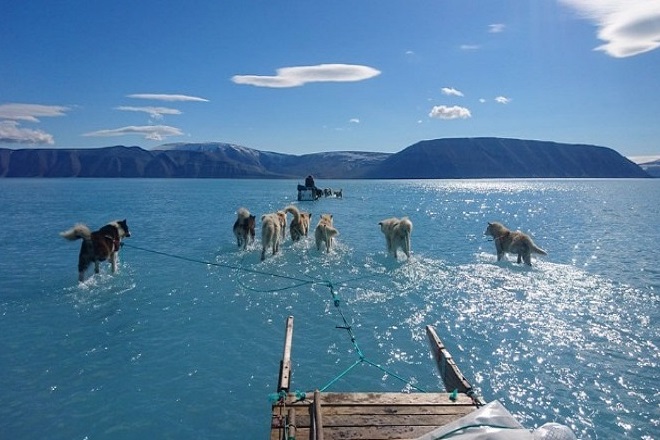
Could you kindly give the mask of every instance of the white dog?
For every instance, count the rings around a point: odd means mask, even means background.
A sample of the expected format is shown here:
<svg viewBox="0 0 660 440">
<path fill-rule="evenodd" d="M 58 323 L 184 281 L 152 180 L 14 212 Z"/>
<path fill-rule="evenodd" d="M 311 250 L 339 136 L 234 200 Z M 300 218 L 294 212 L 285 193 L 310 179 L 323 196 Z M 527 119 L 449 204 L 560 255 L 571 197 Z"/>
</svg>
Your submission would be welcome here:
<svg viewBox="0 0 660 440">
<path fill-rule="evenodd" d="M 322 214 L 318 223 L 315 230 L 315 238 L 317 250 L 321 250 L 321 244 L 324 243 L 325 244 L 326 252 L 330 252 L 333 242 L 335 236 L 340 234 L 334 227 L 333 224 L 333 216 L 330 214 Z"/>
<path fill-rule="evenodd" d="M 407 258 L 410 258 L 410 238 L 413 226 L 408 217 L 402 217 L 401 219 L 395 218 L 391 218 L 383 220 L 378 223 L 386 239 L 387 249 L 390 254 L 397 258 L 397 251 L 399 248 L 406 254 Z"/>
<path fill-rule="evenodd" d="M 270 247 L 273 255 L 278 252 L 280 243 L 283 238 L 286 225 L 286 213 L 279 211 L 277 212 L 263 215 L 261 219 L 262 221 L 262 247 L 261 260 L 263 261 L 265 258 L 266 249 Z"/>
</svg>

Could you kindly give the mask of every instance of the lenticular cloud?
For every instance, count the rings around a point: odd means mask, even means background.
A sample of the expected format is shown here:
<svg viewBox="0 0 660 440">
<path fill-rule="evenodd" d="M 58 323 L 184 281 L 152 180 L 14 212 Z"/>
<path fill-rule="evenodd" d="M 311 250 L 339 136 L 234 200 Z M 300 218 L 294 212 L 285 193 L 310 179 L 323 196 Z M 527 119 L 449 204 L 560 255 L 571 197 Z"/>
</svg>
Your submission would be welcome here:
<svg viewBox="0 0 660 440">
<path fill-rule="evenodd" d="M 596 22 L 599 27 L 597 37 L 607 43 L 596 48 L 614 57 L 621 58 L 628 57 L 644 53 L 660 47 L 660 2 L 648 0 L 561 0 L 565 3 L 576 9 L 587 18 Z"/>
<path fill-rule="evenodd" d="M 379 75 L 380 71 L 371 67 L 359 65 L 339 64 L 320 64 L 322 65 L 288 67 L 277 69 L 275 76 L 248 75 L 235 75 L 231 79 L 234 83 L 250 85 L 261 87 L 271 87 L 276 88 L 297 87 L 312 82 L 350 82 L 366 80 Z"/>
</svg>

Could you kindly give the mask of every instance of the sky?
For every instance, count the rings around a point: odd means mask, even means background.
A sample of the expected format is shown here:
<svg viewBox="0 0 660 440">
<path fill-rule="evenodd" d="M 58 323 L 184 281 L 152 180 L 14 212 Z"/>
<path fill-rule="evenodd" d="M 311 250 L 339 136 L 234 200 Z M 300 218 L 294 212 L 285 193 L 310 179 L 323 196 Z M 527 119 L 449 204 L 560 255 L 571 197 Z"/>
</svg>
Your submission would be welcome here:
<svg viewBox="0 0 660 440">
<path fill-rule="evenodd" d="M 394 153 L 424 139 L 463 137 L 503 137 L 606 146 L 634 159 L 660 157 L 660 0 L 335 0 L 331 1 L 251 0 L 111 0 L 7 0 L 0 2 L 0 138 L 1 148 L 89 148 L 123 145 L 152 149 L 171 142 L 227 142 L 261 150 L 300 155 L 328 151 L 370 151 Z"/>
</svg>

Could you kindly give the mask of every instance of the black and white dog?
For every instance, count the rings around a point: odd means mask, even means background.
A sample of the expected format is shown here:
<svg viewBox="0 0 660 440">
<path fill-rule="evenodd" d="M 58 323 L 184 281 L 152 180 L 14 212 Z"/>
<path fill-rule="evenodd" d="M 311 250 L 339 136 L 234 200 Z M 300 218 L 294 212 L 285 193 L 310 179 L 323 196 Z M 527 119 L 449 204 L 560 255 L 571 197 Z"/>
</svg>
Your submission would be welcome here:
<svg viewBox="0 0 660 440">
<path fill-rule="evenodd" d="M 59 234 L 69 240 L 83 239 L 80 250 L 78 266 L 79 276 L 79 281 L 83 282 L 85 272 L 91 263 L 93 262 L 95 266 L 95 273 L 99 273 L 99 262 L 109 260 L 111 264 L 113 274 L 117 269 L 117 257 L 121 244 L 123 238 L 131 236 L 126 220 L 124 219 L 111 222 L 98 230 L 93 232 L 85 225 L 80 223 L 75 225 L 70 229 Z"/>
</svg>

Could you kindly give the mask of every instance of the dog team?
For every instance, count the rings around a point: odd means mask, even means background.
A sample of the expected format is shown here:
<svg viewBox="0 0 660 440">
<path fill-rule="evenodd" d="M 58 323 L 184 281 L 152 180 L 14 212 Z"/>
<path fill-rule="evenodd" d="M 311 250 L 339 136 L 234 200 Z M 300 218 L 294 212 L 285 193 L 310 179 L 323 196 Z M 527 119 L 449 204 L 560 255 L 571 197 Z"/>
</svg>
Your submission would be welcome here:
<svg viewBox="0 0 660 440">
<path fill-rule="evenodd" d="M 82 239 L 78 263 L 79 282 L 83 282 L 85 271 L 94 262 L 94 270 L 98 275 L 100 262 L 110 260 L 112 273 L 116 273 L 118 255 L 123 239 L 131 236 L 126 219 L 111 222 L 93 233 L 86 225 L 80 223 L 59 234 L 66 239 L 73 240 Z M 312 217 L 312 213 L 300 211 L 295 205 L 289 205 L 282 210 L 262 215 L 261 220 L 262 243 L 261 260 L 265 260 L 267 250 L 276 255 L 286 235 L 287 221 L 287 214 L 291 214 L 293 218 L 289 224 L 289 231 L 292 241 L 296 242 L 308 236 Z M 499 222 L 489 222 L 483 235 L 491 236 L 495 244 L 497 261 L 501 261 L 506 253 L 517 255 L 517 264 L 522 262 L 531 267 L 531 253 L 547 255 L 546 251 L 537 246 L 528 235 L 520 231 L 511 231 Z M 378 222 L 385 239 L 387 252 L 396 259 L 399 249 L 410 259 L 413 222 L 407 217 L 397 218 L 393 217 Z M 245 249 L 255 238 L 256 217 L 242 206 L 237 212 L 237 217 L 232 229 L 239 248 Z M 339 231 L 333 226 L 333 214 L 322 214 L 314 231 L 314 237 L 317 250 L 324 249 L 329 253 Z"/>
</svg>

